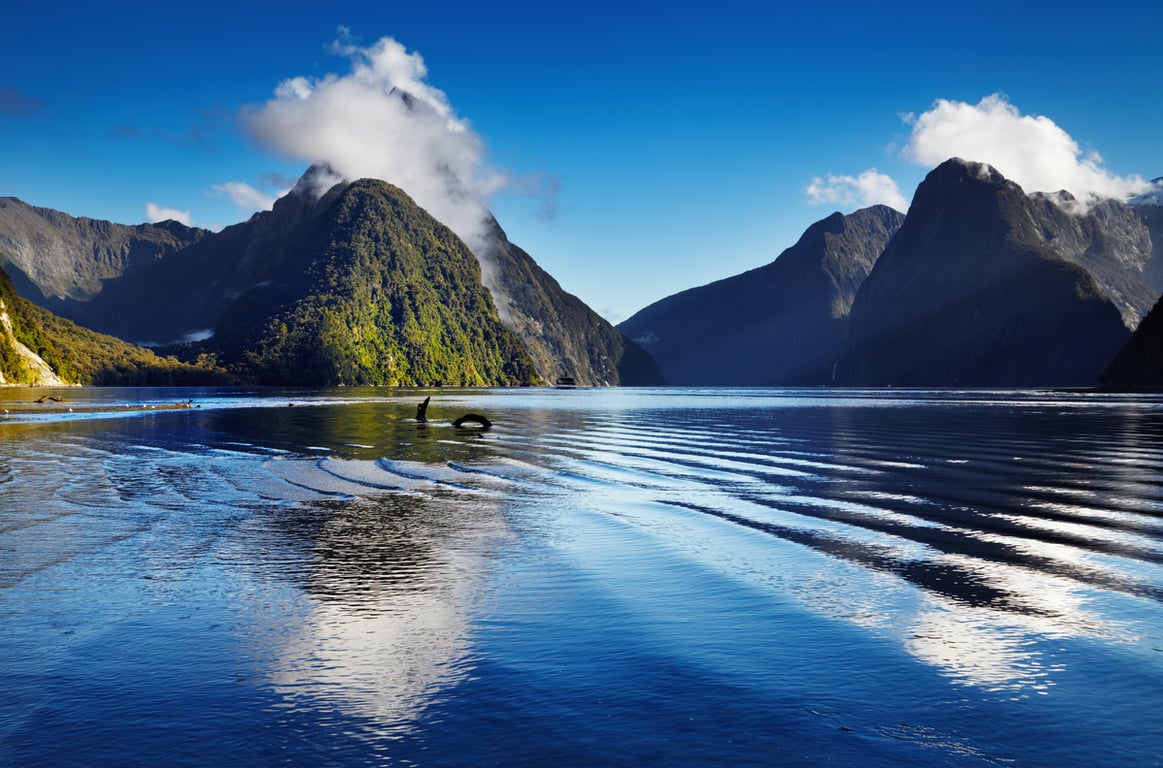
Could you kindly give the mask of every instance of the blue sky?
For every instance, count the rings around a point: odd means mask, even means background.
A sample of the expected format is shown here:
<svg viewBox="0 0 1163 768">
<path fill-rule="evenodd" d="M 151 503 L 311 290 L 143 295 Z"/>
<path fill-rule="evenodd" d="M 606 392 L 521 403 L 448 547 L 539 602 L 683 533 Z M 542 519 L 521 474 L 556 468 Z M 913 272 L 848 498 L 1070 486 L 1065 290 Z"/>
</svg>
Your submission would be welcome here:
<svg viewBox="0 0 1163 768">
<path fill-rule="evenodd" d="M 993 163 L 1026 188 L 1069 188 L 1078 196 L 1131 194 L 1163 172 L 1163 89 L 1157 37 L 1163 14 L 1153 3 L 872 3 L 784 4 L 723 0 L 705 3 L 394 2 L 231 4 L 214 1 L 195 4 L 69 2 L 8 8 L 0 32 L 0 193 L 76 215 L 136 224 L 169 213 L 214 230 L 245 219 L 299 177 L 314 158 L 345 152 L 347 166 L 387 175 L 424 152 L 454 152 L 473 190 L 515 241 L 570 290 L 615 323 L 666 295 L 768 263 L 820 217 L 878 201 L 904 206 L 924 174 L 949 153 Z M 378 88 L 406 68 L 452 135 L 413 144 L 404 126 L 376 126 L 383 114 L 364 98 L 333 114 L 324 87 L 347 84 L 360 66 L 374 73 L 364 82 Z M 356 137 L 317 142 L 331 127 L 365 124 Z M 291 78 L 301 78 L 298 99 L 275 93 Z M 394 44 L 405 54 L 378 68 Z"/>
</svg>

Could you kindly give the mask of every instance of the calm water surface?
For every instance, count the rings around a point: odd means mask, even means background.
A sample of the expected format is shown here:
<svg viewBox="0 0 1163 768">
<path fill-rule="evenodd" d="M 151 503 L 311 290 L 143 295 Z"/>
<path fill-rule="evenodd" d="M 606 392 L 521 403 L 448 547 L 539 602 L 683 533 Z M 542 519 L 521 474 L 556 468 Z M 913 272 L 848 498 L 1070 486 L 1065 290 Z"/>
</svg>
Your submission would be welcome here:
<svg viewBox="0 0 1163 768">
<path fill-rule="evenodd" d="M 58 390 L 63 403 L 31 403 L 43 390 L 0 390 L 0 766 L 103 766 L 1156 766 L 1163 759 L 1163 398 L 1072 393 L 773 390 L 392 391 Z M 496 423 L 487 431 L 453 428 L 452 418 L 482 412 Z M 426 425 L 414 422 L 415 405 L 432 394 Z"/>
</svg>

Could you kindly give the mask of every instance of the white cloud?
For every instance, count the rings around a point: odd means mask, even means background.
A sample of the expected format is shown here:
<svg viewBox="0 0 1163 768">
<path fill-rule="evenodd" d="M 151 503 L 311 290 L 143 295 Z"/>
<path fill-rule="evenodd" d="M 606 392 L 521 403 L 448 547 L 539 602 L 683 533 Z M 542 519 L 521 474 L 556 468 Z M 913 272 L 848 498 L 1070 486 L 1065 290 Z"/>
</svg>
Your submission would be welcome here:
<svg viewBox="0 0 1163 768">
<path fill-rule="evenodd" d="M 909 204 L 901 193 L 895 179 L 872 168 L 857 176 L 845 175 L 829 175 L 825 177 L 815 177 L 805 190 L 810 202 L 814 204 L 832 204 L 847 207 L 865 207 L 878 204 L 886 205 L 900 211 L 906 211 Z"/>
<path fill-rule="evenodd" d="M 953 157 L 987 163 L 1028 192 L 1067 190 L 1080 200 L 1099 198 L 1125 198 L 1146 191 L 1151 185 L 1137 175 L 1119 176 L 1104 167 L 1102 157 L 1096 152 L 1084 152 L 1073 138 L 1048 117 L 1024 115 L 1001 94 L 992 94 L 976 104 L 938 99 L 930 110 L 918 116 L 907 115 L 902 118 L 913 126 L 911 135 L 902 152 L 905 160 L 932 167 Z"/>
<path fill-rule="evenodd" d="M 244 182 L 227 182 L 223 184 L 213 186 L 213 190 L 219 195 L 229 197 L 238 207 L 250 212 L 271 209 L 276 199 L 289 190 L 283 190 L 273 196 L 263 192 Z"/>
<path fill-rule="evenodd" d="M 422 57 L 391 38 L 384 38 L 366 49 L 339 42 L 332 49 L 351 60 L 351 71 L 345 75 L 329 74 L 319 79 L 293 77 L 280 84 L 271 100 L 244 113 L 245 124 L 262 145 L 283 155 L 317 165 L 328 164 L 339 176 L 349 179 L 368 177 L 383 179 L 402 188 L 425 209 L 460 235 L 471 247 L 481 243 L 491 197 L 504 187 L 514 188 L 510 176 L 486 163 L 484 143 L 465 121 L 456 116 L 445 94 L 426 82 L 427 70 Z"/>
<path fill-rule="evenodd" d="M 147 219 L 152 223 L 173 219 L 187 226 L 193 226 L 190 212 L 169 208 L 162 207 L 153 202 L 146 202 L 145 208 Z"/>
</svg>

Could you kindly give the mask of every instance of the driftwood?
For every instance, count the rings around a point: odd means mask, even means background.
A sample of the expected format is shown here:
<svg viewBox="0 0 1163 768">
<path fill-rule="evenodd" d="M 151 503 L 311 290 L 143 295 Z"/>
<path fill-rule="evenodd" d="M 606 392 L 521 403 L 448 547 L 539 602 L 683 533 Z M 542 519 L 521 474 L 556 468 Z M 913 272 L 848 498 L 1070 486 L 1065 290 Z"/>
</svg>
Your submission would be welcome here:
<svg viewBox="0 0 1163 768">
<path fill-rule="evenodd" d="M 476 424 L 485 429 L 489 429 L 492 425 L 491 421 L 482 415 L 470 413 L 460 417 L 452 422 L 454 427 L 462 427 L 469 424 Z"/>
<path fill-rule="evenodd" d="M 462 416 L 453 421 L 452 425 L 457 428 L 474 425 L 486 430 L 491 427 L 492 423 L 489 419 L 482 415 L 470 413 Z M 422 402 L 417 405 L 416 422 L 423 423 L 427 422 L 426 412 L 431 399 L 430 395 Z"/>
</svg>

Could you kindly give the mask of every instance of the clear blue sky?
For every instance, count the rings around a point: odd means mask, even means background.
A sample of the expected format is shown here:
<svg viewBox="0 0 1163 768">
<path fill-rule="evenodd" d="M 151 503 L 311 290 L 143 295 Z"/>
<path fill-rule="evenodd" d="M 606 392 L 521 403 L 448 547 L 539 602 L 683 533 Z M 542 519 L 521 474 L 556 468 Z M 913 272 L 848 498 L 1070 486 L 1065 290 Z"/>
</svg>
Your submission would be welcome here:
<svg viewBox="0 0 1163 768">
<path fill-rule="evenodd" d="M 229 183 L 270 196 L 303 173 L 309 162 L 280 154 L 240 116 L 260 110 L 288 78 L 347 77 L 354 63 L 333 45 L 367 49 L 390 37 L 424 59 L 427 82 L 480 140 L 485 167 L 503 170 L 518 180 L 487 201 L 510 237 L 569 289 L 615 323 L 666 295 L 770 262 L 815 220 L 898 194 L 905 202 L 941 152 L 999 152 L 1000 169 L 1030 189 L 1041 170 L 1016 167 L 1048 147 L 1067 178 L 1096 177 L 1117 191 L 1163 174 L 1163 68 L 1158 39 L 1163 12 L 1152 2 L 823 3 L 718 2 L 622 3 L 473 2 L 229 3 L 18 3 L 5 10 L 0 28 L 0 193 L 79 216 L 140 224 L 166 208 L 215 230 L 251 215 L 225 192 Z"/>
</svg>

